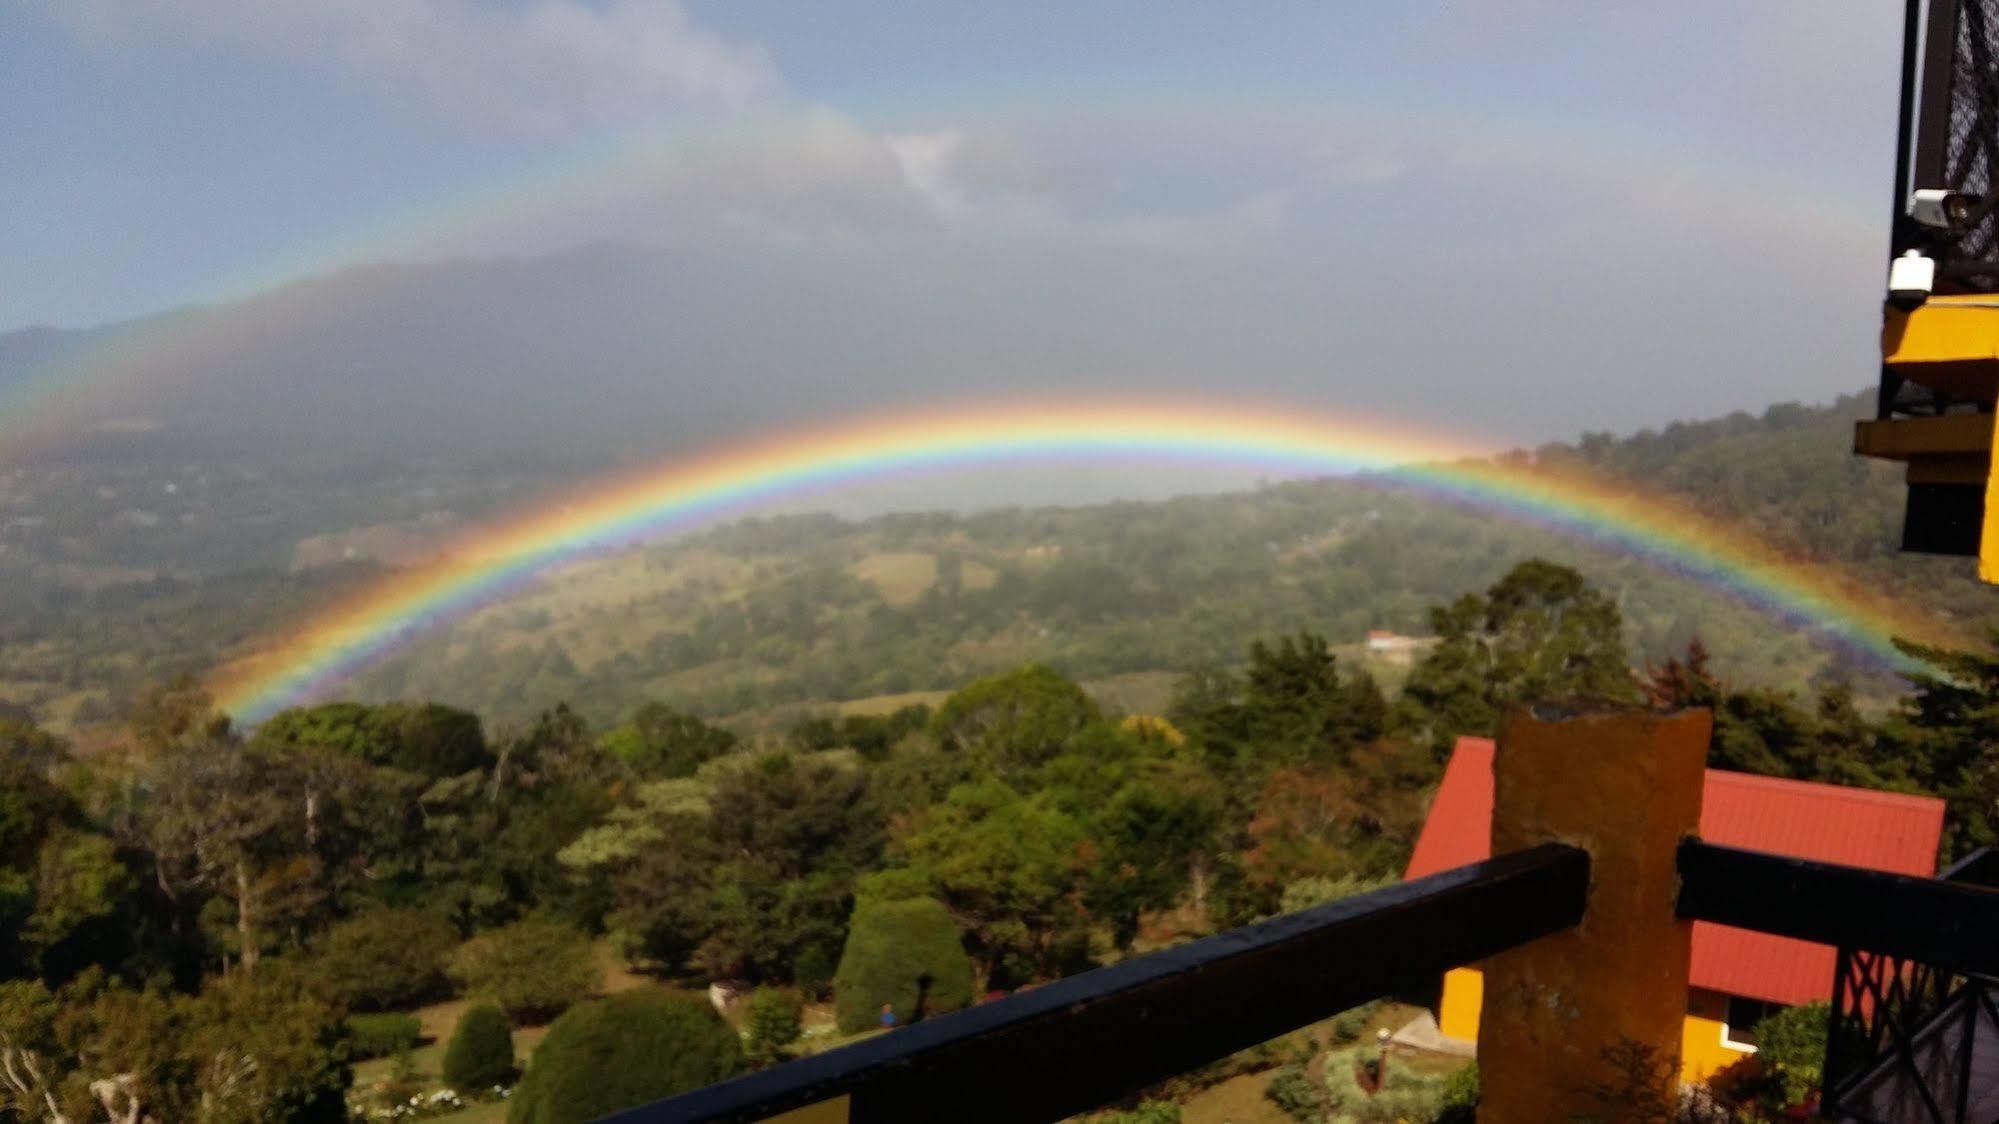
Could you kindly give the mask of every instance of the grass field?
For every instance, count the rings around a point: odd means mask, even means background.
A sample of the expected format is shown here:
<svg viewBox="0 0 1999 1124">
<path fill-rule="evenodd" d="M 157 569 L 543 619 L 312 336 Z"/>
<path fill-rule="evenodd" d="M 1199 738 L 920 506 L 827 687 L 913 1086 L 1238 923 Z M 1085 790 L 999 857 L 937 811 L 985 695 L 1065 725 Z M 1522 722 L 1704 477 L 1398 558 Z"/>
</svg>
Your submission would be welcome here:
<svg viewBox="0 0 1999 1124">
<path fill-rule="evenodd" d="M 874 585 L 887 604 L 903 607 L 914 603 L 935 584 L 938 572 L 937 556 L 926 552 L 883 552 L 870 555 L 849 567 L 849 572 Z"/>
</svg>

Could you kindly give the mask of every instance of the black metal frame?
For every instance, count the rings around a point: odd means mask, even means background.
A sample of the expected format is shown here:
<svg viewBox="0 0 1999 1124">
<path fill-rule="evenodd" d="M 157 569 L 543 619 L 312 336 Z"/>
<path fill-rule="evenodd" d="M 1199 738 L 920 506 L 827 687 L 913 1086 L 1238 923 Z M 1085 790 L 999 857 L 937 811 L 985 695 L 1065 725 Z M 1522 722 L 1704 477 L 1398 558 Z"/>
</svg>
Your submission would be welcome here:
<svg viewBox="0 0 1999 1124">
<path fill-rule="evenodd" d="M 1374 998 L 1431 983 L 1443 972 L 1575 925 L 1582 916 L 1589 882 L 1589 857 L 1576 847 L 1546 844 L 1154 953 L 611 1117 L 618 1124 L 755 1121 L 845 1096 L 852 1123 L 950 1119 L 956 1124 L 1060 1119 L 1116 1100 L 1173 1076 Z"/>
<path fill-rule="evenodd" d="M 1995 213 L 1995 164 L 1999 164 L 1999 9 L 1999 0 L 1906 0 L 1891 252 L 1919 249 L 1938 261 L 1939 291 L 1989 292 L 1999 288 L 1999 213 Z M 1912 221 L 1906 211 L 1909 194 L 1917 188 L 1936 188 L 1970 195 L 1982 200 L 1967 223 L 1951 231 L 1932 230 Z"/>
<path fill-rule="evenodd" d="M 1885 1062 L 1887 1075 L 1900 1079 L 1897 1089 L 1912 1090 L 1929 1124 L 1982 1124 L 1971 1119 L 1972 1052 L 1980 1022 L 1999 1022 L 1999 1005 L 1995 1005 L 1992 979 L 1955 975 L 1919 961 L 1843 948 L 1837 960 L 1823 1083 L 1822 1115 L 1867 1124 L 1888 1124 L 1865 1110 L 1864 1088 Z M 1917 1055 L 1927 1037 L 1947 1035 L 1949 1022 L 1963 1021 L 1954 1056 L 1938 1055 L 1939 1063 L 1926 1069 Z"/>
<path fill-rule="evenodd" d="M 1862 1124 L 1885 1124 L 1865 1111 L 1865 1085 L 1884 1062 L 1915 1091 L 1930 1124 L 1961 1124 L 1970 1120 L 1972 1059 L 1976 1030 L 1982 1019 L 1999 1025 L 1999 1006 L 1994 997 L 1999 980 L 1947 971 L 1917 960 L 1842 946 L 1836 962 L 1833 997 L 1828 1016 L 1828 1045 L 1824 1065 L 1822 1111 L 1828 1118 L 1853 1120 Z M 1984 847 L 1947 868 L 1939 877 L 1943 881 L 1990 887 L 1999 884 L 1999 850 Z M 1925 1072 L 1915 1053 L 1927 1035 L 1943 1032 L 1951 1019 L 1963 1019 L 1959 1049 L 1948 1070 Z"/>
<path fill-rule="evenodd" d="M 1916 1055 L 1925 1037 L 1951 1018 L 1964 1018 L 1967 1033 L 1986 1017 L 1999 1024 L 1993 991 L 1999 972 L 1999 891 L 1987 882 L 1999 873 L 1999 854 L 1974 853 L 1933 880 L 1689 841 L 1680 847 L 1679 915 L 1834 945 L 1838 947 L 1821 1110 L 1828 1117 L 1880 1124 L 1849 1100 L 1884 1058 L 1914 1094 L 1931 1124 L 1969 1124 L 1972 1034 L 1962 1035 L 1958 1056 L 1926 1071 Z"/>
</svg>

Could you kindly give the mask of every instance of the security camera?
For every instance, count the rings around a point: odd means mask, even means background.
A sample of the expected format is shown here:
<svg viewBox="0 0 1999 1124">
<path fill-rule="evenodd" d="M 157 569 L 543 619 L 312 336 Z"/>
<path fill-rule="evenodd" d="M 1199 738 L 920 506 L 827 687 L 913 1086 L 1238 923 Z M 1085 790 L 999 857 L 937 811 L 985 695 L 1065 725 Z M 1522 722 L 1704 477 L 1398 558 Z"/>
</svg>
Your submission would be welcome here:
<svg viewBox="0 0 1999 1124">
<path fill-rule="evenodd" d="M 1892 260 L 1888 282 L 1888 302 L 1891 306 L 1907 311 L 1921 306 L 1932 292 L 1935 278 L 1935 261 L 1917 250 L 1912 249 Z"/>
<path fill-rule="evenodd" d="M 1963 226 L 1969 219 L 1980 200 L 1971 195 L 1939 189 L 1920 189 L 1913 192 L 1908 203 L 1908 214 L 1917 223 L 1931 228 L 1948 230 Z"/>
</svg>

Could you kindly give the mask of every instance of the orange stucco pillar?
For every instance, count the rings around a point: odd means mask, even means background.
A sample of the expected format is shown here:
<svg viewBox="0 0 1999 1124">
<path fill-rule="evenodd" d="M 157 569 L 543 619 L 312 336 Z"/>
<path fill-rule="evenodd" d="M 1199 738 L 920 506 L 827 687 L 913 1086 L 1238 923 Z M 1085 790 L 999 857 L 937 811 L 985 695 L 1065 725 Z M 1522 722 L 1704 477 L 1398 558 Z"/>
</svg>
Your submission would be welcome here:
<svg viewBox="0 0 1999 1124">
<path fill-rule="evenodd" d="M 1675 918 L 1677 844 L 1697 832 L 1711 717 L 1705 709 L 1662 714 L 1634 709 L 1539 706 L 1512 716 L 1503 726 L 1495 756 L 1494 855 L 1553 840 L 1579 846 L 1591 854 L 1591 883 L 1584 917 L 1576 928 L 1500 954 L 1487 962 L 1478 1049 L 1482 1090 L 1480 1124 L 1543 1124 L 1604 1116 L 1601 1092 L 1631 1084 L 1634 1056 L 1647 1056 L 1652 1064 L 1640 1082 L 1669 1097 L 1677 1077 L 1683 1018 L 1687 1009 L 1691 924 Z"/>
</svg>

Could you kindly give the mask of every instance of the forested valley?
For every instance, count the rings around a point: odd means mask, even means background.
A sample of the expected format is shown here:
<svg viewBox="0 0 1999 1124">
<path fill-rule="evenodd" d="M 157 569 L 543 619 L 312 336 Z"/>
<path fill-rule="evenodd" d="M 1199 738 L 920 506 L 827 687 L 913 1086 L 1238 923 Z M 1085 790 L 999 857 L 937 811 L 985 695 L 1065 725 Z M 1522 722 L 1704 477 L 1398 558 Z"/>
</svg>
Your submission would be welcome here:
<svg viewBox="0 0 1999 1124">
<path fill-rule="evenodd" d="M 1430 606 L 1431 644 L 1397 685 L 1384 685 L 1313 626 L 1262 635 L 1226 661 L 1186 663 L 1155 710 L 1106 705 L 1061 671 L 1033 662 L 971 681 L 936 700 L 871 713 L 788 709 L 768 722 L 718 725 L 662 700 L 602 723 L 563 703 L 511 722 L 430 701 L 336 702 L 291 709 L 243 731 L 189 677 L 153 686 L 85 754 L 18 708 L 0 723 L 0 907 L 8 914 L 0 951 L 0 1105 L 19 1120 L 325 1120 L 489 1113 L 524 1122 L 580 1119 L 1254 919 L 1343 897 L 1397 878 L 1455 738 L 1491 734 L 1506 708 L 1532 698 L 1598 698 L 1715 709 L 1714 766 L 1938 794 L 1951 802 L 1949 852 L 1999 839 L 1999 653 L 1916 649 L 1926 668 L 1886 710 L 1858 706 L 1851 684 L 1830 677 L 1803 691 L 1724 678 L 1697 636 L 1673 657 L 1635 666 L 1620 605 L 1567 565 L 1527 558 L 1493 581 Z M 1150 1092 L 1119 1112 L 1141 1120 L 1177 1120 L 1179 1098 L 1243 1071 L 1266 1075 L 1269 1099 L 1302 1120 L 1325 1119 L 1343 1096 L 1303 1061 L 1358 1037 L 1365 1011 Z M 1420 1081 L 1424 1111 L 1444 1112 L 1456 1078 Z"/>
</svg>

